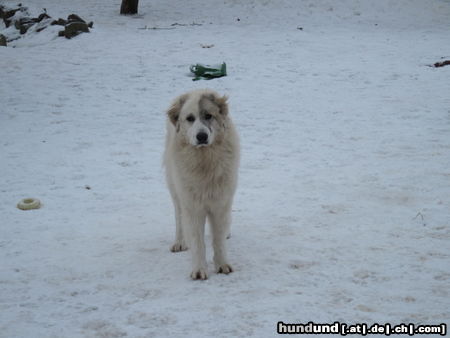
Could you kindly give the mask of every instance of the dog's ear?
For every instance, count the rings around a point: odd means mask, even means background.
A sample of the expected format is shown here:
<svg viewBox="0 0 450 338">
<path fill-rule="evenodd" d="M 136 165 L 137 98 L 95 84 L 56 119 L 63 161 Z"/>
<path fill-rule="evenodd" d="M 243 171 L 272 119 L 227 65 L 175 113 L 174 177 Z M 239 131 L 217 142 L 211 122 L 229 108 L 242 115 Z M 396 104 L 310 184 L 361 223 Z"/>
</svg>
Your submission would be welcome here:
<svg viewBox="0 0 450 338">
<path fill-rule="evenodd" d="M 181 109 L 187 98 L 187 94 L 183 94 L 175 99 L 170 107 L 167 111 L 167 115 L 169 118 L 172 124 L 175 126 L 179 118 L 179 116 Z"/>
<path fill-rule="evenodd" d="M 228 110 L 228 106 L 227 99 L 228 101 L 228 96 L 225 95 L 221 97 L 213 93 L 211 93 L 208 97 L 211 101 L 215 103 L 219 108 L 219 110 L 220 114 L 224 115 L 224 116 L 228 114 L 229 108 Z"/>
<path fill-rule="evenodd" d="M 227 100 L 228 100 L 228 96 L 225 95 L 216 99 L 218 100 L 216 101 L 219 106 L 220 110 L 220 113 L 223 115 L 227 115 L 229 110 Z"/>
</svg>

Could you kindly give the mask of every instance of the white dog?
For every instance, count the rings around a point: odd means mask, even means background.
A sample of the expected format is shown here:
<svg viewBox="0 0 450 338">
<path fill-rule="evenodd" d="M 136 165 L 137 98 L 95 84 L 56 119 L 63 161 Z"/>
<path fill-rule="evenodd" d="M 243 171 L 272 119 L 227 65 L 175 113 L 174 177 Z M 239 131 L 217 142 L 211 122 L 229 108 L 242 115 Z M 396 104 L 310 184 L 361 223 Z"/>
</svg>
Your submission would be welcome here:
<svg viewBox="0 0 450 338">
<path fill-rule="evenodd" d="M 228 113 L 227 96 L 220 97 L 215 91 L 205 89 L 189 92 L 176 98 L 168 110 L 167 133 L 164 160 L 167 182 L 175 208 L 176 228 L 176 235 L 175 242 L 171 248 L 172 252 L 184 251 L 189 247 L 192 253 L 192 278 L 204 280 L 208 278 L 205 250 L 204 236 L 206 219 L 208 219 L 211 229 L 215 268 L 217 272 L 227 274 L 233 271 L 227 259 L 225 242 L 230 230 L 232 201 L 237 183 L 237 174 L 239 162 L 239 143 L 238 136 Z"/>
</svg>

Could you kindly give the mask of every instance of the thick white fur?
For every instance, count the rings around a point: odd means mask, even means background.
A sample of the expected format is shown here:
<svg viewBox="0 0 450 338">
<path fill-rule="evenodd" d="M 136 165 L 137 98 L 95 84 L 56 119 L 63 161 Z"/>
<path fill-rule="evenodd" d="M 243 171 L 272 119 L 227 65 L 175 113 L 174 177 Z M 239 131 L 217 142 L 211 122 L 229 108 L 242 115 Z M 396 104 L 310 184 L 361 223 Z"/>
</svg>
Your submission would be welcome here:
<svg viewBox="0 0 450 338">
<path fill-rule="evenodd" d="M 229 234 L 230 229 L 232 201 L 237 183 L 239 159 L 239 143 L 238 136 L 228 113 L 227 97 L 221 97 L 216 92 L 204 89 L 190 92 L 176 98 L 167 112 L 167 133 L 164 160 L 167 182 L 175 208 L 176 228 L 176 237 L 170 251 L 176 252 L 185 250 L 189 247 L 192 254 L 192 269 L 191 278 L 196 279 L 207 279 L 207 265 L 206 261 L 204 237 L 206 219 L 208 219 L 211 230 L 216 272 L 228 274 L 233 271 L 231 266 L 228 262 L 226 251 L 226 238 Z M 207 133 L 207 143 L 198 144 L 197 133 Z"/>
</svg>

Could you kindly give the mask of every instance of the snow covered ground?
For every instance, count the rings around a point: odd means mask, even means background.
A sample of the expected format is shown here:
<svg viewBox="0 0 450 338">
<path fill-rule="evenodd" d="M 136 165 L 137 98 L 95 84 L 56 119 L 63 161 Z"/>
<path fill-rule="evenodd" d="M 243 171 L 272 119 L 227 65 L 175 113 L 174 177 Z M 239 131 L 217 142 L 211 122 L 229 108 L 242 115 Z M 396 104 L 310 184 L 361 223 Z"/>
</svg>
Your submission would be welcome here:
<svg viewBox="0 0 450 338">
<path fill-rule="evenodd" d="M 94 29 L 71 40 L 57 37 L 55 27 L 13 42 L 0 52 L 0 337 L 274 337 L 277 322 L 296 323 L 316 322 L 450 324 L 450 67 L 434 68 L 427 66 L 444 58 L 450 59 L 450 2 L 446 0 L 326 0 L 282 1 L 206 0 L 140 1 L 138 17 L 119 17 L 120 0 L 43 0 L 26 3 L 37 15 L 42 7 L 55 19 L 74 13 L 94 23 Z M 169 252 L 174 235 L 173 211 L 161 163 L 165 130 L 165 110 L 174 96 L 198 87 L 210 87 L 230 96 L 231 113 L 240 133 L 242 146 L 240 180 L 233 210 L 232 238 L 228 242 L 230 260 L 236 271 L 228 276 L 212 274 L 207 282 L 190 281 L 190 254 Z M 211 81 L 191 81 L 187 68 L 194 63 L 216 63 L 227 62 L 229 76 Z M 19 211 L 15 204 L 24 197 L 39 197 L 44 207 L 34 211 Z M 209 269 L 212 273 L 211 251 L 208 246 Z"/>
</svg>

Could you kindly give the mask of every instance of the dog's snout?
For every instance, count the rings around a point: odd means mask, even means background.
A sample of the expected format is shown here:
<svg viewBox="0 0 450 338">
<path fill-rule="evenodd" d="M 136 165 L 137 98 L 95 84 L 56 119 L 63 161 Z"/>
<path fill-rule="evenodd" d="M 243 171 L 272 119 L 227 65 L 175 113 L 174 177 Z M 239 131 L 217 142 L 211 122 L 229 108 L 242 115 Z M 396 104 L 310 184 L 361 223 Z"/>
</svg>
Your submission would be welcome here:
<svg viewBox="0 0 450 338">
<path fill-rule="evenodd" d="M 199 132 L 196 136 L 197 140 L 199 144 L 206 144 L 208 139 L 208 134 L 204 132 Z"/>
</svg>

